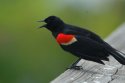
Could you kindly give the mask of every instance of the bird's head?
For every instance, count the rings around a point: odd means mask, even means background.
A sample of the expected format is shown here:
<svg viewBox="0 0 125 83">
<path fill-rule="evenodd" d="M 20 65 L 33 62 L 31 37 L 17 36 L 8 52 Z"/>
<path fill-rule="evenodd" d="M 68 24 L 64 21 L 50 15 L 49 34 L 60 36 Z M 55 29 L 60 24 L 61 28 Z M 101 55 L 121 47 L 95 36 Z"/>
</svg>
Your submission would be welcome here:
<svg viewBox="0 0 125 83">
<path fill-rule="evenodd" d="M 42 28 L 44 27 L 50 30 L 51 31 L 53 31 L 57 29 L 58 28 L 62 28 L 60 26 L 64 24 L 62 20 L 59 18 L 55 16 L 50 16 L 46 18 L 46 19 L 38 21 L 39 22 L 43 22 L 47 23 L 42 26 L 39 27 Z"/>
</svg>

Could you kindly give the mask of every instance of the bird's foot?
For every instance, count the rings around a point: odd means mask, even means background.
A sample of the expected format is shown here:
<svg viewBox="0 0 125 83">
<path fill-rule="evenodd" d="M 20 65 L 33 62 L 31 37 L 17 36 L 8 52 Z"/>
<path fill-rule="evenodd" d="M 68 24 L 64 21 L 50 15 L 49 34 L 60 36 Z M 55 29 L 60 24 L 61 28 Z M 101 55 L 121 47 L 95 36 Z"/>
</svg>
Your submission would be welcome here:
<svg viewBox="0 0 125 83">
<path fill-rule="evenodd" d="M 66 69 L 69 69 L 80 70 L 84 69 L 81 67 L 83 66 L 72 66 Z"/>
</svg>

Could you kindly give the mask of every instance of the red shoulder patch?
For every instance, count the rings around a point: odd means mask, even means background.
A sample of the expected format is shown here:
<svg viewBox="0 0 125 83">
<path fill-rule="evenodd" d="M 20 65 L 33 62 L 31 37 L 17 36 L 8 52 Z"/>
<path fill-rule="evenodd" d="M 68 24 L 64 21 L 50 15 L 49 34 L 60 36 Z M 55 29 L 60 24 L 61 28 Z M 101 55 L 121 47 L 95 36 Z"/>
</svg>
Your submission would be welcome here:
<svg viewBox="0 0 125 83">
<path fill-rule="evenodd" d="M 65 34 L 61 33 L 57 35 L 56 40 L 59 44 L 65 43 L 69 43 L 74 37 L 74 35 L 69 34 Z"/>
</svg>

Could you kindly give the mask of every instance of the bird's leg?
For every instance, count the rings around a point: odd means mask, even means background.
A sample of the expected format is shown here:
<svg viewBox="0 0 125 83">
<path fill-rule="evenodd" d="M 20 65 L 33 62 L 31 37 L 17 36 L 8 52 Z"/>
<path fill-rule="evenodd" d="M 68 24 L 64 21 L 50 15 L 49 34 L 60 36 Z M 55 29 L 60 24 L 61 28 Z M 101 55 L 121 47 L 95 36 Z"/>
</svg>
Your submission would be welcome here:
<svg viewBox="0 0 125 83">
<path fill-rule="evenodd" d="M 82 59 L 80 58 L 72 64 L 68 69 L 73 69 L 78 70 L 82 69 L 82 66 L 76 66 L 76 64 Z"/>
</svg>

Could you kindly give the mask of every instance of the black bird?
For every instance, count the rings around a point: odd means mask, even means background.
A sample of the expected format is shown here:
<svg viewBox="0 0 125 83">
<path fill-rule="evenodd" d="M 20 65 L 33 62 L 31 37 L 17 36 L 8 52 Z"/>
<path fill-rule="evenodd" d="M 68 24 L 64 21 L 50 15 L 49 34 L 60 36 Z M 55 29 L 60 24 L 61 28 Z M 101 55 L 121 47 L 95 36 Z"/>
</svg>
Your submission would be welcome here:
<svg viewBox="0 0 125 83">
<path fill-rule="evenodd" d="M 124 54 L 112 47 L 107 43 L 100 38 L 99 36 L 92 32 L 88 30 L 75 26 L 64 23 L 61 19 L 55 16 L 49 16 L 49 17 L 41 21 L 38 22 L 45 22 L 46 24 L 40 27 L 40 28 L 44 27 L 51 31 L 53 36 L 54 36 L 59 45 L 66 51 L 67 51 L 76 56 L 79 58 L 70 68 L 71 69 L 78 69 L 82 68 L 80 66 L 76 66 L 76 65 L 79 61 L 79 60 L 83 59 L 93 61 L 101 64 L 105 64 L 102 61 L 102 60 L 109 61 L 109 60 L 108 56 L 111 55 L 120 63 L 124 65 L 125 65 L 125 58 Z"/>
</svg>

